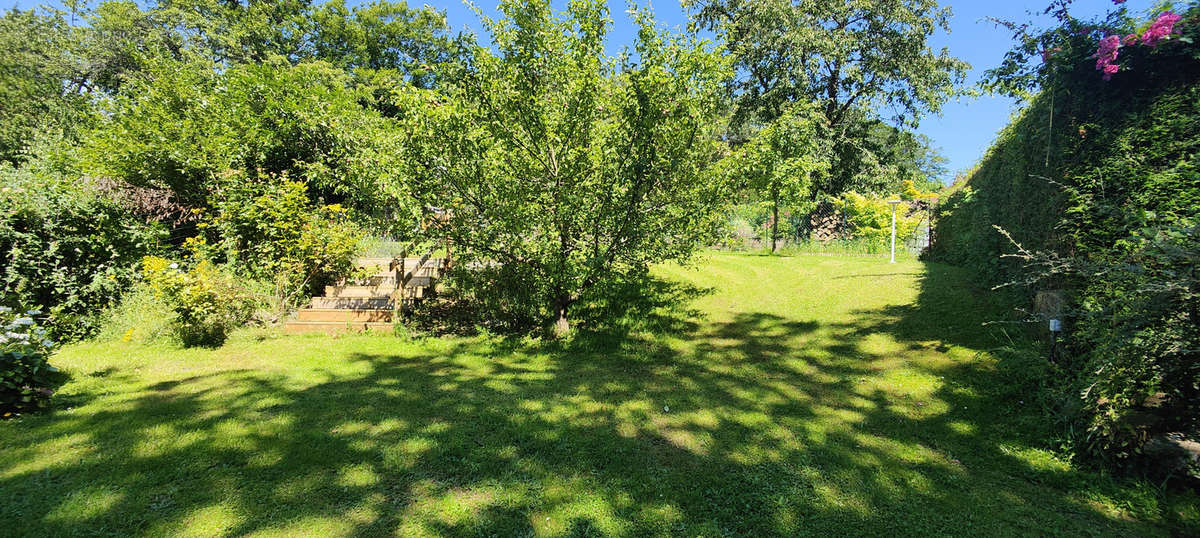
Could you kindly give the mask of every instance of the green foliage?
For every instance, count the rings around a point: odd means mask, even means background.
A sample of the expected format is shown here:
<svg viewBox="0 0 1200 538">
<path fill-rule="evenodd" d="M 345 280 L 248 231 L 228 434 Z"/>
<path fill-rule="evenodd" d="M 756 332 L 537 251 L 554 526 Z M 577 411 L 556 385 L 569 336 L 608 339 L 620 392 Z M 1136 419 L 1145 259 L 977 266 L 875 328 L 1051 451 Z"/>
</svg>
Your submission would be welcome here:
<svg viewBox="0 0 1200 538">
<path fill-rule="evenodd" d="M 1057 385 L 1059 406 L 1079 434 L 1071 440 L 1078 454 L 1123 462 L 1136 456 L 1148 438 L 1171 431 L 1197 431 L 1197 326 L 1196 224 L 1200 205 L 1200 83 L 1196 42 L 1200 37 L 1200 9 L 1192 8 L 1186 14 L 1181 34 L 1154 47 L 1135 45 L 1120 48 L 1122 70 L 1105 82 L 1095 67 L 1096 38 L 1105 33 L 1130 33 L 1135 24 L 1119 14 L 1085 32 L 1086 22 L 1069 20 L 1047 40 L 1055 47 L 1047 66 L 1032 74 L 1010 65 L 992 75 L 1005 78 L 1012 92 L 1036 80 L 1046 85 L 999 138 L 966 182 L 952 187 L 939 209 L 932 257 L 974 268 L 985 282 L 1010 283 L 1026 294 L 1045 289 L 1065 289 L 1073 300 L 1067 314 L 1067 356 L 1062 362 L 1064 383 Z"/>
<path fill-rule="evenodd" d="M 1121 253 L 1095 265 L 1079 267 L 1086 282 L 1078 309 L 1076 342 L 1086 348 L 1082 365 L 1085 409 L 1089 422 L 1085 447 L 1110 457 L 1125 458 L 1135 455 L 1150 436 L 1162 431 L 1200 432 L 1200 238 L 1200 213 L 1171 223 L 1134 230 L 1121 244 Z M 1164 396 L 1152 414 L 1164 423 L 1147 424 L 1139 418 L 1147 413 L 1145 402 L 1156 393 Z"/>
<path fill-rule="evenodd" d="M 207 207 L 215 190 L 221 185 L 219 179 L 232 169 L 251 179 L 282 174 L 308 184 L 314 195 L 360 207 L 398 206 L 395 198 L 381 189 L 394 170 L 390 157 L 395 151 L 386 120 L 358 103 L 362 93 L 349 88 L 347 74 L 322 62 L 294 66 L 273 64 L 239 66 L 217 71 L 212 64 L 167 62 L 155 66 L 153 76 L 131 83 L 111 105 L 110 116 L 90 137 L 86 149 L 87 164 L 94 173 L 119 178 L 133 185 L 169 188 L 185 205 Z"/>
<path fill-rule="evenodd" d="M 253 310 L 253 302 L 244 288 L 238 285 L 234 276 L 204 259 L 198 259 L 191 268 L 185 269 L 165 258 L 149 256 L 142 260 L 141 276 L 155 292 L 157 298 L 169 305 L 176 314 L 171 329 L 185 347 L 197 346 L 218 347 L 224 343 L 230 330 L 244 324 L 249 318 Z"/>
<path fill-rule="evenodd" d="M 3 418 L 45 407 L 61 379 L 57 369 L 49 364 L 49 358 L 54 348 L 54 343 L 48 339 L 46 331 L 37 325 L 34 316 L 41 315 L 39 311 L 18 312 L 6 307 L 0 307 L 0 356 L 0 413 Z"/>
<path fill-rule="evenodd" d="M 547 1 L 501 3 L 504 19 L 485 21 L 493 47 L 473 47 L 464 66 L 438 93 L 407 89 L 399 95 L 410 112 L 401 129 L 414 185 L 410 191 L 423 205 L 449 209 L 453 216 L 440 226 L 462 263 L 483 262 L 526 267 L 524 288 L 542 303 L 542 317 L 556 317 L 558 328 L 567 330 L 567 309 L 600 282 L 656 261 L 685 258 L 710 239 L 720 213 L 726 187 L 703 172 L 719 148 L 716 128 L 727 65 L 720 55 L 693 39 L 659 33 L 648 11 L 637 11 L 638 36 L 631 52 L 613 60 L 603 52 L 610 19 L 603 1 L 570 1 L 565 13 L 553 13 Z"/>
<path fill-rule="evenodd" d="M 15 309 L 42 307 L 49 312 L 48 327 L 56 338 L 71 338 L 89 335 L 96 327 L 96 314 L 115 299 L 134 280 L 137 262 L 146 254 L 156 251 L 163 234 L 161 227 L 149 224 L 86 181 L 70 179 L 41 167 L 26 166 L 16 169 L 4 165 L 0 170 L 3 187 L 0 191 L 0 285 L 3 292 L 2 304 Z"/>
<path fill-rule="evenodd" d="M 0 162 L 18 163 L 25 160 L 26 148 L 39 133 L 46 131 L 73 132 L 86 115 L 88 101 L 78 92 L 84 83 L 75 53 L 79 52 L 79 44 L 72 28 L 61 15 L 36 13 L 32 11 L 7 10 L 0 15 L 0 68 L 0 126 Z"/>
<path fill-rule="evenodd" d="M 904 129 L 915 126 L 924 113 L 937 112 L 964 78 L 968 64 L 950 56 L 947 50 L 933 51 L 927 41 L 938 28 L 949 31 L 950 8 L 940 8 L 935 0 L 871 0 L 835 3 L 824 0 L 690 0 L 685 3 L 694 13 L 693 29 L 714 30 L 727 46 L 739 74 L 733 82 L 736 104 L 732 121 L 735 129 L 772 123 L 796 103 L 814 103 L 825 117 L 832 146 L 832 170 L 813 185 L 814 192 L 836 197 L 851 189 L 861 192 L 879 192 L 896 186 L 879 180 L 916 179 L 899 175 L 897 171 L 927 176 L 941 173 L 936 156 L 925 141 Z M 888 110 L 895 112 L 891 118 L 881 115 Z"/>
<path fill-rule="evenodd" d="M 827 173 L 829 167 L 828 134 L 823 117 L 811 106 L 795 105 L 756 134 L 751 139 L 715 165 L 718 174 L 726 176 L 742 188 L 752 190 L 770 209 L 771 251 L 777 250 L 779 238 L 780 206 L 795 207 L 811 198 L 810 190 L 815 176 Z"/>
<path fill-rule="evenodd" d="M 892 208 L 885 198 L 872 198 L 850 191 L 834 202 L 837 209 L 842 212 L 850 232 L 854 237 L 878 248 L 886 248 L 891 242 Z M 899 203 L 895 209 L 897 245 L 901 245 L 912 237 L 923 220 L 920 214 L 909 215 L 909 204 Z"/>
<path fill-rule="evenodd" d="M 456 46 L 446 35 L 448 28 L 444 15 L 426 7 L 419 9 L 409 8 L 405 3 L 376 0 L 368 4 L 347 9 L 343 0 L 333 0 L 317 7 L 312 11 L 313 45 L 316 57 L 348 69 L 365 68 L 373 70 L 386 70 L 399 73 L 414 86 L 429 88 L 435 84 L 435 66 L 451 61 L 455 58 Z"/>
<path fill-rule="evenodd" d="M 285 178 L 263 178 L 262 182 L 249 181 L 239 173 L 222 178 L 221 185 L 215 192 L 212 214 L 200 224 L 212 241 L 203 245 L 195 244 L 223 260 L 237 273 L 251 278 L 276 283 L 278 296 L 286 303 L 348 274 L 362 248 L 361 241 L 364 232 L 348 218 L 345 209 L 338 205 L 315 207 L 311 204 L 306 184 Z"/>
<path fill-rule="evenodd" d="M 176 315 L 171 306 L 159 298 L 155 290 L 144 281 L 139 281 L 121 296 L 119 302 L 109 307 L 103 314 L 99 330 L 94 339 L 98 341 L 110 341 L 133 342 L 146 344 L 172 340 L 174 336 L 173 328 Z"/>
</svg>

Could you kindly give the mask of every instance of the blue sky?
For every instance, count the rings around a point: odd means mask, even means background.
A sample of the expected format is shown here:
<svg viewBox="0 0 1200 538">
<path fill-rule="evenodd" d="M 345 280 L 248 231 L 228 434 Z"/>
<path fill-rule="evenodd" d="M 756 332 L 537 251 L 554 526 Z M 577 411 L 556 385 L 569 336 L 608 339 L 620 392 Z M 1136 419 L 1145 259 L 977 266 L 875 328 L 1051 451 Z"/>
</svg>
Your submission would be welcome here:
<svg viewBox="0 0 1200 538">
<path fill-rule="evenodd" d="M 954 14 L 949 35 L 941 31 L 933 37 L 931 44 L 936 50 L 947 46 L 953 55 L 973 65 L 968 77 L 968 84 L 976 83 L 987 69 L 997 66 L 1011 46 L 1011 33 L 984 20 L 988 16 L 1019 21 L 1036 20 L 1030 12 L 1039 13 L 1049 4 L 1049 0 L 1018 0 L 996 1 L 974 0 L 943 0 L 942 5 L 951 7 Z M 1017 105 L 1012 99 L 998 96 L 985 96 L 976 98 L 965 98 L 946 104 L 940 116 L 926 116 L 918 130 L 929 137 L 948 161 L 949 176 L 943 179 L 951 181 L 954 173 L 972 167 L 988 148 L 999 130 L 1007 124 Z M 461 1 L 427 2 L 431 6 L 445 10 L 449 23 L 457 30 L 472 28 L 478 33 L 481 28 L 474 13 Z M 614 27 L 611 36 L 614 51 L 633 40 L 633 27 L 626 15 L 627 4 L 621 0 L 608 2 L 614 19 Z M 671 29 L 684 29 L 688 18 L 676 0 L 661 0 L 650 4 L 660 24 Z M 1076 0 L 1072 11 L 1078 18 L 1102 15 L 1113 7 L 1113 0 Z M 1153 0 L 1129 0 L 1126 5 L 1134 12 L 1148 10 Z M 490 14 L 495 2 L 476 0 L 476 4 Z"/>
<path fill-rule="evenodd" d="M 1016 20 L 1030 20 L 1029 11 L 1038 12 L 1048 4 L 1050 0 L 944 0 L 941 4 L 950 6 L 954 12 L 950 34 L 939 33 L 933 37 L 931 45 L 936 48 L 948 47 L 951 54 L 973 65 L 967 84 L 976 83 L 984 71 L 997 65 L 1011 45 L 1010 33 L 983 20 L 987 16 Z M 971 167 L 983 154 L 1016 109 L 1016 103 L 1009 99 L 993 95 L 947 103 L 941 116 L 926 116 L 919 128 L 949 160 L 950 180 L 954 173 Z M 481 28 L 476 16 L 461 0 L 409 0 L 410 5 L 426 4 L 446 12 L 448 21 L 454 30 L 474 30 L 478 33 Z M 610 50 L 614 52 L 633 40 L 633 26 L 626 15 L 627 3 L 623 0 L 609 0 L 614 21 Z M 661 0 L 657 2 L 647 2 L 654 10 L 660 24 L 671 29 L 684 29 L 688 19 L 676 0 Z M 1072 12 L 1083 17 L 1102 14 L 1113 7 L 1113 0 L 1076 0 Z M 1148 10 L 1153 0 L 1129 0 L 1126 5 L 1135 12 Z M 485 13 L 494 14 L 495 0 L 475 0 Z M 14 5 L 26 9 L 44 2 L 17 0 Z M 360 3 L 353 0 L 347 0 L 348 4 Z"/>
</svg>

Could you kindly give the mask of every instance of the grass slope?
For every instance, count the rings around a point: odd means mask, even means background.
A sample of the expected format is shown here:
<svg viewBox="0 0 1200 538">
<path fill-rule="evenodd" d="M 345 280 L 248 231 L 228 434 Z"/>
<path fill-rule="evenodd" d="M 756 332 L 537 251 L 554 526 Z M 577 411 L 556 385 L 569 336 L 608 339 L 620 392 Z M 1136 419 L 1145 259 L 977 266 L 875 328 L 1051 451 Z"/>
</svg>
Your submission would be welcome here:
<svg viewBox="0 0 1200 538">
<path fill-rule="evenodd" d="M 238 338 L 218 350 L 181 350 L 116 343 L 85 343 L 62 350 L 55 362 L 73 375 L 54 413 L 0 423 L 0 535 L 500 535 L 1017 535 L 1155 535 L 1196 532 L 1197 501 L 1188 495 L 1160 496 L 1153 487 L 1087 474 L 1034 445 L 1031 412 L 997 387 L 1005 386 L 987 349 L 997 343 L 979 323 L 989 317 L 958 271 L 911 261 L 891 265 L 877 259 L 711 254 L 696 268 L 665 267 L 656 270 L 659 293 L 684 299 L 680 306 L 635 311 L 631 323 L 562 344 L 482 337 L 415 340 L 379 336 Z"/>
</svg>

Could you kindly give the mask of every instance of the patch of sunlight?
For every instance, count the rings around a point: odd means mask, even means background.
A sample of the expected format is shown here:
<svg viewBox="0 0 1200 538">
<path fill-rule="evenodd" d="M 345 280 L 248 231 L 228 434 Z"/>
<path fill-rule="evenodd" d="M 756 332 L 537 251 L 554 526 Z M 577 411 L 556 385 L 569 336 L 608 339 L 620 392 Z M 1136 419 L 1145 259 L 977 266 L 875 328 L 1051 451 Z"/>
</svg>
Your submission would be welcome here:
<svg viewBox="0 0 1200 538">
<path fill-rule="evenodd" d="M 280 463 L 283 461 L 283 454 L 281 451 L 271 448 L 255 450 L 247 459 L 247 467 L 271 467 Z"/>
<path fill-rule="evenodd" d="M 164 527 L 148 534 L 156 535 L 205 537 L 226 535 L 232 529 L 241 523 L 242 519 L 234 509 L 228 506 L 220 504 L 215 504 L 190 511 L 183 519 L 177 522 L 162 522 Z"/>
<path fill-rule="evenodd" d="M 429 423 L 426 427 L 422 428 L 421 432 L 428 434 L 437 434 L 444 433 L 450 430 L 450 424 L 441 420 L 436 420 Z"/>
<path fill-rule="evenodd" d="M 452 489 L 439 495 L 435 493 L 437 487 L 428 482 L 419 482 L 410 487 L 409 496 L 413 499 L 404 512 L 398 533 L 407 536 L 425 536 L 439 534 L 435 529 L 442 529 L 467 526 L 471 522 L 478 521 L 485 510 L 489 507 L 497 504 L 497 499 L 504 493 L 503 488 L 482 486 L 478 487 Z"/>
<path fill-rule="evenodd" d="M 661 529 L 671 529 L 684 520 L 684 514 L 677 505 L 669 504 L 641 504 L 639 510 L 636 520 L 646 522 Z"/>
<path fill-rule="evenodd" d="M 258 531 L 249 535 L 257 537 L 271 537 L 288 538 L 305 536 L 309 537 L 348 536 L 354 534 L 355 526 L 352 520 L 343 518 L 341 513 L 327 516 L 306 516 L 287 521 L 283 526 Z"/>
<path fill-rule="evenodd" d="M 862 423 L 865 419 L 865 415 L 861 412 L 850 409 L 836 408 L 820 405 L 815 405 L 811 408 L 814 415 L 846 423 Z"/>
<path fill-rule="evenodd" d="M 1025 463 L 1033 470 L 1065 473 L 1071 471 L 1071 466 L 1068 462 L 1056 456 L 1051 452 L 1047 450 L 1002 443 L 997 447 L 1001 453 L 1014 458 Z"/>
<path fill-rule="evenodd" d="M 706 409 L 695 411 L 683 415 L 684 422 L 707 429 L 716 429 L 720 424 L 720 418 L 712 410 Z"/>
<path fill-rule="evenodd" d="M 338 472 L 338 483 L 344 487 L 366 487 L 374 485 L 379 482 L 379 478 L 372 466 L 365 464 L 354 464 L 343 466 Z"/>
<path fill-rule="evenodd" d="M 283 500 L 298 501 L 303 500 L 311 494 L 311 492 L 321 487 L 327 483 L 328 477 L 326 473 L 322 472 L 315 472 L 305 475 L 292 475 L 283 479 L 282 483 L 276 488 L 276 496 Z"/>
<path fill-rule="evenodd" d="M 406 429 L 408 426 L 408 422 L 402 419 L 394 418 L 387 418 L 380 421 L 371 427 L 369 431 L 370 435 L 381 435 Z"/>
<path fill-rule="evenodd" d="M 125 497 L 122 493 L 113 488 L 102 486 L 92 486 L 69 493 L 64 500 L 60 503 L 45 516 L 46 521 L 70 523 L 83 523 L 106 514 Z"/>
<path fill-rule="evenodd" d="M 679 429 L 669 428 L 660 431 L 660 435 L 667 441 L 675 447 L 700 455 L 707 455 L 708 451 L 707 447 L 712 444 L 712 436 L 706 432 L 697 433 L 684 429 Z"/>
<path fill-rule="evenodd" d="M 830 481 L 828 477 L 823 480 L 813 484 L 813 491 L 818 500 L 815 504 L 822 507 L 827 511 L 839 510 L 852 512 L 861 517 L 868 517 L 872 511 L 866 503 L 856 495 L 844 493 L 838 486 L 839 480 Z M 849 490 L 856 491 L 862 484 L 852 484 Z"/>
<path fill-rule="evenodd" d="M 22 453 L 38 455 L 32 458 L 24 458 L 9 452 L 1 463 L 7 466 L 0 474 L 0 478 L 7 478 L 42 470 L 65 464 L 76 464 L 81 460 L 92 456 L 96 451 L 95 446 L 90 443 L 91 437 L 86 434 L 78 433 L 57 438 L 41 443 L 22 451 Z"/>
<path fill-rule="evenodd" d="M 593 535 L 614 536 L 627 535 L 630 531 L 628 522 L 618 516 L 617 511 L 631 507 L 632 503 L 628 496 L 618 496 L 615 506 L 604 496 L 597 492 L 596 484 L 590 480 L 575 478 L 564 478 L 546 486 L 544 493 L 545 502 L 548 506 L 530 513 L 529 522 L 535 534 L 560 536 L 573 532 L 579 532 L 580 527 L 589 529 Z"/>
<path fill-rule="evenodd" d="M 636 437 L 639 431 L 638 427 L 627 422 L 621 422 L 617 424 L 616 429 L 617 434 L 625 438 L 632 438 Z"/>
<path fill-rule="evenodd" d="M 961 421 L 951 421 L 946 425 L 953 431 L 961 435 L 970 435 L 976 433 L 977 430 L 975 425 L 973 424 Z"/>
<path fill-rule="evenodd" d="M 502 379 L 493 378 L 488 380 L 483 383 L 483 386 L 494 391 L 504 393 L 510 394 L 518 392 L 518 387 L 509 381 Z"/>
<path fill-rule="evenodd" d="M 436 446 L 436 442 L 428 437 L 412 437 L 387 447 L 383 451 L 383 461 L 390 467 L 407 468 L 416 464 L 422 456 Z"/>
<path fill-rule="evenodd" d="M 180 431 L 172 425 L 160 424 L 149 428 L 142 429 L 139 433 L 139 439 L 132 451 L 133 457 L 142 458 L 151 458 L 164 455 L 171 452 L 184 450 L 207 437 L 205 433 L 196 430 L 184 432 Z"/>
</svg>

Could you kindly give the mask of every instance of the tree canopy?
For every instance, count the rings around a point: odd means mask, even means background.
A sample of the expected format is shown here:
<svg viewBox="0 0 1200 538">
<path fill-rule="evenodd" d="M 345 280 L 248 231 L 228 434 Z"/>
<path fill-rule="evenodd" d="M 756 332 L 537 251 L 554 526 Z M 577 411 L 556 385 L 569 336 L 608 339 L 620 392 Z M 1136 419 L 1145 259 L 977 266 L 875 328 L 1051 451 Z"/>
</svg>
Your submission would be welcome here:
<svg viewBox="0 0 1200 538">
<path fill-rule="evenodd" d="M 574 0 L 560 14 L 552 11 L 549 0 L 501 3 L 502 19 L 484 19 L 493 47 L 476 46 L 468 50 L 461 68 L 439 92 L 407 89 L 411 113 L 402 131 L 408 134 L 404 146 L 411 159 L 414 196 L 424 204 L 448 209 L 453 215 L 443 230 L 459 249 L 460 262 L 500 263 L 505 271 L 522 273 L 522 282 L 554 317 L 559 334 L 569 329 L 568 310 L 590 288 L 651 263 L 688 257 L 707 237 L 722 206 L 723 185 L 704 173 L 719 148 L 717 128 L 727 64 L 716 51 L 693 38 L 660 33 L 648 11 L 637 11 L 638 34 L 633 49 L 614 59 L 604 53 L 605 37 L 611 23 L 604 1 Z"/>
</svg>

